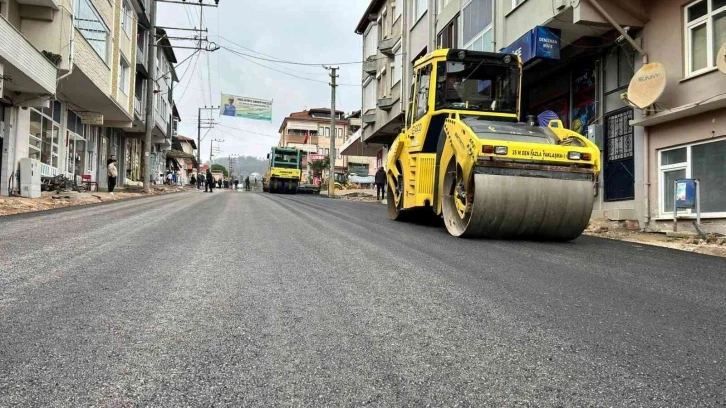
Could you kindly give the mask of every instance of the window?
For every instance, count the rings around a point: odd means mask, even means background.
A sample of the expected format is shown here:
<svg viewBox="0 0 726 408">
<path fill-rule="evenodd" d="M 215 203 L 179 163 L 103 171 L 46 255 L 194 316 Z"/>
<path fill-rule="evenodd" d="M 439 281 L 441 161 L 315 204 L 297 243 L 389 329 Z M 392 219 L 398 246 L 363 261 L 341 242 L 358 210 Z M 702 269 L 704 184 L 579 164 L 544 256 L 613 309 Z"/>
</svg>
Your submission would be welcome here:
<svg viewBox="0 0 726 408">
<path fill-rule="evenodd" d="M 484 64 L 466 60 L 462 61 L 450 61 L 438 63 L 437 68 L 437 84 L 435 108 L 440 109 L 450 108 L 463 110 L 490 111 L 516 113 L 517 108 L 519 84 L 519 69 L 515 66 Z"/>
<path fill-rule="evenodd" d="M 700 73 L 716 66 L 716 56 L 720 48 L 726 40 L 726 0 L 698 0 L 684 8 L 686 59 L 686 76 Z"/>
<path fill-rule="evenodd" d="M 107 47 L 109 36 L 109 30 L 92 4 L 90 0 L 75 0 L 75 26 L 105 63 L 108 60 Z"/>
<path fill-rule="evenodd" d="M 402 14 L 403 8 L 403 0 L 394 0 L 393 9 L 393 19 L 394 23 Z"/>
<path fill-rule="evenodd" d="M 492 0 L 472 0 L 463 9 L 463 38 L 464 48 L 477 51 L 493 51 L 492 35 L 493 5 Z"/>
<path fill-rule="evenodd" d="M 412 26 L 416 24 L 422 16 L 423 16 L 427 9 L 427 4 L 428 0 L 411 0 L 411 6 Z"/>
<path fill-rule="evenodd" d="M 393 47 L 394 58 L 393 62 L 394 63 L 390 64 L 391 88 L 402 80 L 402 68 L 403 67 L 402 58 L 401 43 L 400 41 Z"/>
<path fill-rule="evenodd" d="M 29 144 L 29 157 L 36 159 L 56 169 L 58 168 L 59 141 L 60 135 L 60 125 L 56 122 L 50 116 L 35 109 L 31 108 L 30 119 Z M 52 174 L 43 174 L 47 176 Z"/>
<path fill-rule="evenodd" d="M 363 90 L 364 95 L 363 96 L 363 112 L 365 112 L 376 108 L 376 99 L 377 85 L 377 81 L 369 80 L 367 84 L 364 83 Z"/>
<path fill-rule="evenodd" d="M 131 38 L 132 30 L 132 24 L 134 24 L 133 14 L 133 10 L 131 6 L 125 1 L 123 1 L 121 11 L 121 26 L 127 37 Z"/>
<path fill-rule="evenodd" d="M 335 150 L 336 154 L 336 158 L 339 159 L 343 158 L 342 157 L 340 153 L 340 149 L 336 148 Z"/>
<path fill-rule="evenodd" d="M 325 138 L 329 138 L 330 136 L 330 127 L 324 127 L 324 136 Z"/>
<path fill-rule="evenodd" d="M 428 97 L 429 91 L 431 64 L 417 71 L 417 80 L 418 92 L 416 104 L 416 120 L 417 120 L 424 116 L 428 109 Z"/>
<path fill-rule="evenodd" d="M 526 1 L 527 0 L 512 0 L 512 9 L 516 8 L 518 6 Z"/>
<path fill-rule="evenodd" d="M 679 179 L 688 178 L 698 179 L 700 183 L 700 196 L 701 213 L 706 214 L 726 214 L 726 140 L 713 142 L 700 143 L 661 151 L 659 155 L 660 187 L 660 215 L 672 214 L 673 210 L 674 188 L 674 182 Z M 689 211 L 679 209 L 679 213 Z"/>
<path fill-rule="evenodd" d="M 377 47 L 378 35 L 378 26 L 375 22 L 371 22 L 368 27 L 367 31 L 364 35 L 364 58 L 372 57 L 376 55 L 378 51 Z"/>
<path fill-rule="evenodd" d="M 337 128 L 337 133 L 336 137 L 338 138 L 342 138 L 343 133 L 343 129 L 341 128 Z"/>
<path fill-rule="evenodd" d="M 458 43 L 458 17 L 456 17 L 448 24 L 447 24 L 437 37 L 437 45 L 441 48 L 456 48 Z"/>
<path fill-rule="evenodd" d="M 123 55 L 120 55 L 119 64 L 119 77 L 118 84 L 119 88 L 124 94 L 128 95 L 129 91 L 130 71 L 130 66 Z"/>
</svg>

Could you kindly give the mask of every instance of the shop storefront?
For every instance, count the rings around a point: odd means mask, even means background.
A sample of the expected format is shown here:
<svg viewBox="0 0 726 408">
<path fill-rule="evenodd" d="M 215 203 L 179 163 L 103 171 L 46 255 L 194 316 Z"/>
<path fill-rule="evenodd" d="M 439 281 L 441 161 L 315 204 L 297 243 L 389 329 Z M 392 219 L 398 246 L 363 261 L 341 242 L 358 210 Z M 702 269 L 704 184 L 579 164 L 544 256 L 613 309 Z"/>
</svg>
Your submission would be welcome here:
<svg viewBox="0 0 726 408">
<path fill-rule="evenodd" d="M 59 159 L 62 106 L 60 102 L 55 101 L 50 103 L 50 108 L 30 108 L 30 119 L 28 139 L 28 157 L 39 160 L 40 166 L 41 177 L 54 177 L 59 174 L 60 166 Z"/>
<path fill-rule="evenodd" d="M 522 106 L 522 121 L 529 115 L 537 116 L 546 111 L 553 111 L 567 128 L 586 136 L 593 125 L 601 126 L 603 136 L 602 155 L 603 168 L 599 182 L 599 191 L 594 210 L 601 213 L 614 208 L 618 211 L 607 213 L 612 219 L 634 219 L 635 179 L 635 137 L 633 129 L 628 123 L 633 117 L 633 110 L 621 100 L 620 95 L 627 90 L 627 86 L 635 71 L 635 52 L 627 45 L 577 46 L 571 45 L 560 50 L 559 30 L 542 27 L 536 27 L 502 51 L 519 54 L 524 62 Z"/>
<path fill-rule="evenodd" d="M 124 185 L 129 185 L 136 186 L 142 184 L 143 172 L 142 164 L 143 146 L 143 141 L 139 138 L 126 138 L 125 141 L 124 167 L 125 181 Z"/>
<path fill-rule="evenodd" d="M 76 182 L 80 183 L 84 174 L 89 174 L 88 163 L 88 159 L 92 154 L 89 150 L 86 142 L 89 132 L 89 126 L 81 123 L 81 118 L 71 111 L 67 111 L 67 144 L 68 148 L 67 153 L 68 158 L 66 171 L 70 177 L 75 177 Z"/>
</svg>

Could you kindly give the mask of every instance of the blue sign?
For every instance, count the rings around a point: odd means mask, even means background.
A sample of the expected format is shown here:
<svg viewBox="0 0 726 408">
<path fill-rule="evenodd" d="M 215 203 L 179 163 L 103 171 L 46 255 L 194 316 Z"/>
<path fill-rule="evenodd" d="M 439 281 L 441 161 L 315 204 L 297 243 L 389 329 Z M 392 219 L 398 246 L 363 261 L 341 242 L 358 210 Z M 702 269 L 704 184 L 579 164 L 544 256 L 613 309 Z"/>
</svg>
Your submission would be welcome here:
<svg viewBox="0 0 726 408">
<path fill-rule="evenodd" d="M 500 52 L 519 55 L 523 63 L 535 58 L 542 58 L 559 60 L 560 56 L 561 40 L 560 42 L 561 31 L 557 29 L 539 26 L 537 26 L 526 33 Z"/>
<path fill-rule="evenodd" d="M 695 200 L 696 192 L 696 183 L 695 179 L 681 179 L 676 181 L 675 192 L 676 198 L 676 202 L 675 204 L 677 208 L 695 208 L 696 204 Z"/>
</svg>

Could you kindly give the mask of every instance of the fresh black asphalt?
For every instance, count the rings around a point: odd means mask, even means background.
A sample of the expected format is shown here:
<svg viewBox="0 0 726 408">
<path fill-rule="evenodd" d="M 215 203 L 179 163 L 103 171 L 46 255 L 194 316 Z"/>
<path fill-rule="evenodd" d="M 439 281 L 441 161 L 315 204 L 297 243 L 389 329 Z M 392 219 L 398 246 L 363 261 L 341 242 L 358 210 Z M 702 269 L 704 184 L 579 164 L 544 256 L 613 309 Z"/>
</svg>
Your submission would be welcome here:
<svg viewBox="0 0 726 408">
<path fill-rule="evenodd" d="M 192 192 L 62 211 L 0 218 L 0 407 L 251 406 L 374 406 L 705 407 L 726 406 L 726 259 L 586 236 L 566 244 L 456 239 L 442 228 L 389 221 L 383 205 L 305 196 L 218 191 L 212 194 Z"/>
</svg>

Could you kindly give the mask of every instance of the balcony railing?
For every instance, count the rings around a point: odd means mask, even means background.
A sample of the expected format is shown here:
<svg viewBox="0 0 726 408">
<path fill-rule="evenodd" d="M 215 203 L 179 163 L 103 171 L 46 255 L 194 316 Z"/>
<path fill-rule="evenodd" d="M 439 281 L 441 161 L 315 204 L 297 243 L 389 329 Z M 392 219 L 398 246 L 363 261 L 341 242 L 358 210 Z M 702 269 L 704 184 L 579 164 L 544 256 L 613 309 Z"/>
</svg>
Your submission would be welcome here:
<svg viewBox="0 0 726 408">
<path fill-rule="evenodd" d="M 47 164 L 41 162 L 40 164 L 40 168 L 41 176 L 46 177 L 54 177 L 58 175 L 58 169 Z"/>
</svg>

